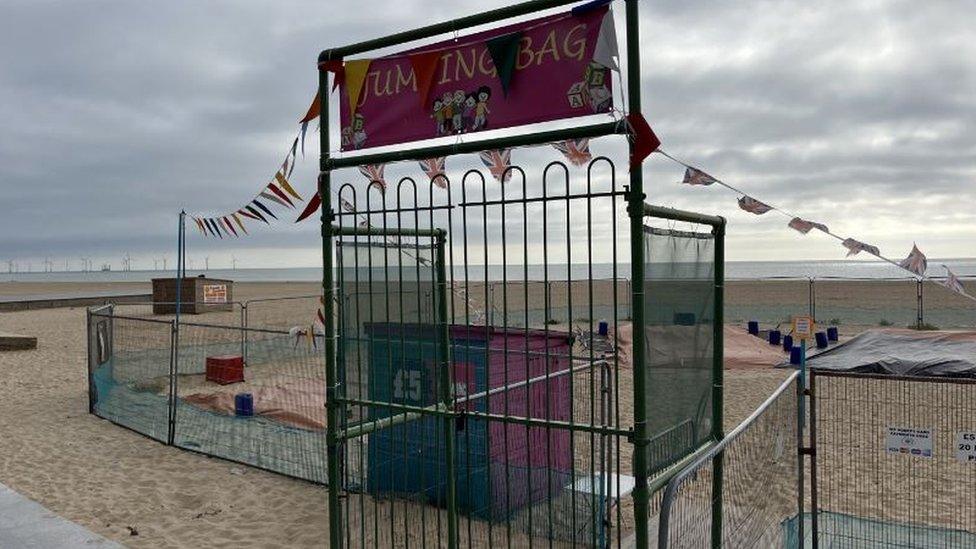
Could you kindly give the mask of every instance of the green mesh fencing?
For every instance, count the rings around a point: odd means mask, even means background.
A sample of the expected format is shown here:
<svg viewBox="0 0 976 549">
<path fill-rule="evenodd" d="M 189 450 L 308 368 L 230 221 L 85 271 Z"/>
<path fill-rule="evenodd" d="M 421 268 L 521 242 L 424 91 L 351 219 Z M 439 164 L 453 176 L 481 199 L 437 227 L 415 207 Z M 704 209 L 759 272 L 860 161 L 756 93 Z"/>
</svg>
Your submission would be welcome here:
<svg viewBox="0 0 976 549">
<path fill-rule="evenodd" d="M 644 297 L 647 382 L 648 431 L 651 438 L 651 471 L 660 470 L 696 449 L 712 435 L 713 346 L 715 299 L 715 237 L 710 233 L 687 232 L 644 227 L 645 262 Z"/>
</svg>

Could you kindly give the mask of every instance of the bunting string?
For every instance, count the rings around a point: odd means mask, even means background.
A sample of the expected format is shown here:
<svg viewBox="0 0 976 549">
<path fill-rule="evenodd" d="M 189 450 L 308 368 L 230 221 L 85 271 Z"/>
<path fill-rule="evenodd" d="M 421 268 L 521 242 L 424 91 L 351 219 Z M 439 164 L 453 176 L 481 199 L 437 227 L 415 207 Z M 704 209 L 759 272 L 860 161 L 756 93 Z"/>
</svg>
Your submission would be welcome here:
<svg viewBox="0 0 976 549">
<path fill-rule="evenodd" d="M 947 268 L 948 274 L 946 281 L 941 282 L 930 277 L 926 274 L 928 264 L 925 256 L 915 244 L 907 257 L 900 261 L 893 260 L 883 255 L 878 247 L 852 238 L 841 236 L 833 232 L 824 224 L 807 220 L 767 202 L 760 201 L 741 190 L 721 180 L 710 175 L 698 168 L 680 160 L 659 148 L 656 152 L 685 168 L 684 179 L 679 183 L 695 186 L 704 186 L 719 185 L 739 195 L 738 203 L 741 209 L 759 215 L 772 211 L 781 214 L 789 219 L 787 226 L 805 234 L 809 233 L 812 229 L 816 229 L 840 241 L 841 245 L 848 250 L 847 257 L 864 252 L 910 273 L 919 279 L 933 282 L 976 302 L 976 297 L 965 292 L 959 279 Z"/>
</svg>

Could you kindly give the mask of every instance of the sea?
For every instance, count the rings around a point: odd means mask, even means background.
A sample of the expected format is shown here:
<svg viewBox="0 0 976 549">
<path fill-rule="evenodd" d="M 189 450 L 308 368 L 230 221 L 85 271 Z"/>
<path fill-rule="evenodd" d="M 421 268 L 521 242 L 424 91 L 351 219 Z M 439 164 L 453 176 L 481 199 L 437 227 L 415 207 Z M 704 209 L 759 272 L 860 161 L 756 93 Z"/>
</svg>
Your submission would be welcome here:
<svg viewBox="0 0 976 549">
<path fill-rule="evenodd" d="M 726 278 L 730 280 L 746 280 L 788 278 L 843 279 L 887 279 L 912 278 L 909 273 L 891 264 L 878 261 L 825 260 L 817 261 L 726 261 Z M 612 263 L 595 263 L 591 266 L 575 262 L 570 268 L 565 264 L 550 264 L 547 269 L 542 265 L 529 265 L 525 274 L 521 265 L 510 265 L 504 268 L 500 265 L 469 265 L 467 276 L 468 280 L 541 280 L 546 277 L 550 280 L 564 280 L 570 275 L 574 281 L 589 278 L 591 271 L 593 279 L 622 278 L 630 278 L 630 264 L 618 264 L 615 273 Z M 0 282 L 147 282 L 154 278 L 174 277 L 176 269 L 166 270 L 99 271 L 11 272 L 0 273 Z M 312 282 L 321 280 L 321 267 L 289 267 L 285 268 L 253 268 L 197 270 L 187 269 L 187 276 L 204 275 L 211 278 L 221 278 L 245 282 Z M 945 277 L 945 265 L 961 278 L 976 278 L 976 258 L 930 259 L 927 274 L 932 277 Z M 454 267 L 455 280 L 465 279 L 465 273 L 460 267 Z"/>
</svg>

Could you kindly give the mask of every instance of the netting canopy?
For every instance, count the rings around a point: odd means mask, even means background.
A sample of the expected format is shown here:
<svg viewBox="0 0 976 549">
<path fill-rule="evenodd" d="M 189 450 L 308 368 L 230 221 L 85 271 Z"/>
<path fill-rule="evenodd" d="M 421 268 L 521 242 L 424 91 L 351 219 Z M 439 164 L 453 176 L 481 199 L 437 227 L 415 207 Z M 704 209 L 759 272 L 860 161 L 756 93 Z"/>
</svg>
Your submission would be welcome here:
<svg viewBox="0 0 976 549">
<path fill-rule="evenodd" d="M 645 323 L 645 359 L 648 372 L 646 402 L 648 416 L 648 432 L 651 439 L 651 471 L 666 467 L 701 445 L 711 435 L 715 293 L 715 237 L 710 233 L 688 232 L 644 227 L 645 260 L 644 299 Z"/>
</svg>

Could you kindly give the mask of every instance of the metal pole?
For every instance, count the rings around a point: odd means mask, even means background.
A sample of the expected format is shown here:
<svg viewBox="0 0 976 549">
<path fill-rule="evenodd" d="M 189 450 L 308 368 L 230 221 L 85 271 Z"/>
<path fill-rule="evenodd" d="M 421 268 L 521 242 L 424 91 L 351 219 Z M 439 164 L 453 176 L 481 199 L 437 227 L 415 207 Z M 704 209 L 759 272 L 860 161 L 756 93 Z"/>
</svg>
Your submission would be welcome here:
<svg viewBox="0 0 976 549">
<path fill-rule="evenodd" d="M 808 392 L 810 397 L 810 445 L 809 450 L 811 469 L 811 525 L 812 545 L 813 549 L 818 549 L 819 545 L 818 502 L 817 471 L 817 430 L 816 399 L 816 372 L 811 372 Z"/>
<path fill-rule="evenodd" d="M 804 388 L 801 383 L 797 382 L 796 387 L 797 406 L 800 411 L 797 417 L 796 429 L 797 475 L 797 547 L 802 549 L 804 546 L 804 536 L 805 532 L 804 517 L 804 507 L 805 499 L 804 495 L 805 473 L 803 457 L 804 453 L 803 432 L 801 424 L 802 412 L 802 408 L 800 404 L 802 401 Z"/>
<path fill-rule="evenodd" d="M 644 196 L 642 166 L 630 168 L 630 193 L 627 199 L 630 222 L 631 257 L 631 278 L 633 282 L 632 301 L 634 309 L 632 354 L 633 359 L 634 421 L 633 443 L 634 447 L 633 470 L 635 478 L 634 500 L 635 539 L 638 548 L 647 548 L 649 541 L 648 451 L 649 447 L 646 404 L 647 378 L 645 355 L 644 297 L 644 241 L 643 236 Z M 626 21 L 628 96 L 628 111 L 633 114 L 641 114 L 640 50 L 639 33 L 639 0 L 625 0 Z M 632 155 L 635 147 L 631 141 L 628 149 Z"/>
<path fill-rule="evenodd" d="M 922 279 L 916 279 L 917 293 L 917 328 L 921 329 L 924 323 L 924 311 L 923 288 Z"/>
<path fill-rule="evenodd" d="M 176 399 L 177 395 L 176 388 L 176 380 L 178 369 L 178 362 L 180 335 L 180 316 L 182 305 L 182 289 L 185 272 L 183 264 L 185 256 L 185 211 L 181 211 L 178 217 L 178 243 L 176 289 L 176 305 L 171 338 L 171 365 L 170 390 L 168 444 L 172 445 L 175 441 Z"/>
<path fill-rule="evenodd" d="M 436 265 L 438 350 L 441 392 L 440 397 L 445 407 L 449 412 L 453 412 L 454 395 L 450 355 L 450 338 L 448 324 L 447 293 L 447 280 L 444 249 L 446 238 L 442 230 L 436 237 Z M 452 414 L 442 418 L 445 439 L 447 496 L 448 548 L 457 547 L 457 515 L 455 445 L 455 419 Z"/>
<path fill-rule="evenodd" d="M 324 308 L 324 339 L 326 394 L 327 446 L 327 465 L 330 548 L 339 549 L 342 545 L 341 501 L 340 497 L 341 485 L 339 476 L 340 444 L 338 433 L 341 426 L 338 420 L 338 396 L 335 351 L 333 256 L 333 231 L 332 222 L 330 172 L 327 166 L 330 154 L 329 117 L 329 78 L 324 66 L 319 66 L 320 112 L 320 173 L 318 183 L 318 189 L 321 199 L 321 220 L 323 275 L 322 281 Z"/>
<path fill-rule="evenodd" d="M 715 239 L 715 274 L 713 340 L 713 353 L 712 426 L 712 438 L 718 443 L 724 436 L 724 412 L 723 407 L 724 397 L 724 257 L 725 221 L 721 224 L 713 228 Z M 713 459 L 711 547 L 716 548 L 722 547 L 723 515 L 723 495 L 724 451 L 717 453 Z"/>
<path fill-rule="evenodd" d="M 815 280 L 812 276 L 809 280 L 808 297 L 808 304 L 809 314 L 812 319 L 816 322 L 816 297 Z"/>
</svg>

